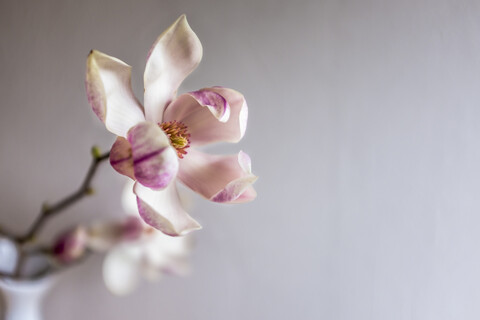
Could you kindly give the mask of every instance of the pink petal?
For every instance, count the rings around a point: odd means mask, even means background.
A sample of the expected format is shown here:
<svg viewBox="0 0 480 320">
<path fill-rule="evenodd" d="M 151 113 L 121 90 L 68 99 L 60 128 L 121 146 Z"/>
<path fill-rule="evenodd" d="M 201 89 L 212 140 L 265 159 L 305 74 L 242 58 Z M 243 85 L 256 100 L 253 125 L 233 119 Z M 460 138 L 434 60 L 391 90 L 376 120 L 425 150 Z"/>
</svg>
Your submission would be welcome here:
<svg viewBox="0 0 480 320">
<path fill-rule="evenodd" d="M 245 203 L 249 202 L 255 199 L 257 195 L 257 193 L 253 187 L 253 186 L 250 185 L 238 198 L 227 203 L 235 204 L 244 203 Z"/>
<path fill-rule="evenodd" d="M 187 186 L 211 201 L 226 203 L 244 202 L 253 200 L 256 194 L 251 186 L 258 178 L 250 172 L 250 159 L 246 153 L 241 152 L 237 155 L 219 156 L 221 155 L 211 155 L 195 150 L 190 150 L 189 154 L 182 160 L 180 169 L 177 177 Z"/>
<path fill-rule="evenodd" d="M 86 87 L 88 100 L 94 111 L 101 121 L 105 123 L 107 129 L 116 135 L 125 137 L 128 130 L 135 125 L 144 120 L 143 108 L 135 97 L 131 87 L 131 67 L 120 60 L 102 53 L 98 51 L 92 50 L 87 58 Z"/>
<path fill-rule="evenodd" d="M 181 95 L 166 108 L 164 115 L 164 121 L 176 120 L 184 123 L 187 127 L 188 132 L 191 134 L 190 141 L 192 145 L 203 145 L 218 142 L 238 142 L 243 136 L 245 132 L 248 114 L 248 109 L 243 95 L 236 91 L 231 89 L 214 87 L 215 88 L 207 88 Z"/>
<path fill-rule="evenodd" d="M 189 119 L 195 119 L 196 122 L 201 121 L 202 118 L 206 118 L 206 120 L 225 122 L 228 121 L 230 114 L 230 107 L 226 99 L 218 93 L 206 89 L 202 89 L 197 91 L 184 94 L 180 96 L 165 109 L 163 121 L 168 121 L 175 120 L 183 122 Z"/>
<path fill-rule="evenodd" d="M 235 135 L 232 142 L 236 142 L 240 141 L 243 137 L 245 133 L 247 125 L 248 115 L 248 107 L 245 99 L 243 95 L 239 92 L 233 89 L 221 87 L 216 86 L 209 89 L 223 96 L 228 102 L 231 107 L 231 114 L 229 120 L 227 124 L 231 125 L 231 129 Z"/>
<path fill-rule="evenodd" d="M 168 235 L 173 236 L 177 236 L 186 234 L 190 232 L 202 228 L 197 222 L 186 213 L 182 207 L 175 184 L 171 182 L 165 189 L 158 191 L 147 188 L 136 182 L 134 187 L 134 191 L 137 196 L 137 201 L 140 215 L 145 222 L 154 228 L 159 230 Z"/>
<path fill-rule="evenodd" d="M 117 138 L 112 147 L 110 153 L 110 163 L 115 170 L 121 174 L 131 178 L 131 179 L 135 180 L 133 162 L 131 147 L 130 143 L 125 138 L 121 137 L 117 137 Z"/>
<path fill-rule="evenodd" d="M 178 169 L 178 159 L 176 151 L 170 144 L 169 138 L 165 134 L 161 128 L 157 124 L 149 122 L 142 122 L 131 129 L 128 133 L 128 140 L 131 145 L 135 178 L 138 182 L 147 187 L 158 189 L 165 188 L 176 176 Z"/>
<path fill-rule="evenodd" d="M 202 57 L 202 47 L 200 41 L 187 22 L 185 15 L 182 15 L 165 31 L 160 36 L 153 45 L 148 55 L 144 77 L 144 84 L 145 88 L 144 99 L 146 116 L 147 120 L 155 122 L 162 122 L 163 111 L 167 104 L 174 99 L 177 89 L 183 81 L 198 65 Z"/>
</svg>

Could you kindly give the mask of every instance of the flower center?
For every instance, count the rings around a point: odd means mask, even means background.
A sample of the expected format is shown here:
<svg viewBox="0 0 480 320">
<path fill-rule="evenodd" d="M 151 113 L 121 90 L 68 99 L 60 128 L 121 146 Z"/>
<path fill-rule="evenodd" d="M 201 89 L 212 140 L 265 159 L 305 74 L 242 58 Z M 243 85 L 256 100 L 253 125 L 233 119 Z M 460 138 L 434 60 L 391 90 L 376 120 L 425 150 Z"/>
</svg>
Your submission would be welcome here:
<svg viewBox="0 0 480 320">
<path fill-rule="evenodd" d="M 181 122 L 178 122 L 176 120 L 165 122 L 158 125 L 166 134 L 169 137 L 171 145 L 176 149 L 178 157 L 183 160 L 184 155 L 187 154 L 186 150 L 190 145 L 189 139 L 190 135 L 187 130 L 187 126 Z"/>
</svg>

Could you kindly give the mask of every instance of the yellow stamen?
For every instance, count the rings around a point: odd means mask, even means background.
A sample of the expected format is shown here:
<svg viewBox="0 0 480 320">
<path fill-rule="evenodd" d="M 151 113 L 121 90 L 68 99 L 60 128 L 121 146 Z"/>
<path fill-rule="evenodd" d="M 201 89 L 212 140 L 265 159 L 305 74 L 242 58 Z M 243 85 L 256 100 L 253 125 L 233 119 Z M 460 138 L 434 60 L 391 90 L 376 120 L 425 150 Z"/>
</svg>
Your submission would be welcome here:
<svg viewBox="0 0 480 320">
<path fill-rule="evenodd" d="M 160 128 L 164 131 L 169 138 L 172 146 L 176 149 L 178 157 L 183 160 L 184 155 L 187 154 L 186 150 L 190 145 L 189 139 L 190 135 L 187 130 L 187 126 L 184 124 L 175 120 L 166 122 L 159 124 Z"/>
</svg>

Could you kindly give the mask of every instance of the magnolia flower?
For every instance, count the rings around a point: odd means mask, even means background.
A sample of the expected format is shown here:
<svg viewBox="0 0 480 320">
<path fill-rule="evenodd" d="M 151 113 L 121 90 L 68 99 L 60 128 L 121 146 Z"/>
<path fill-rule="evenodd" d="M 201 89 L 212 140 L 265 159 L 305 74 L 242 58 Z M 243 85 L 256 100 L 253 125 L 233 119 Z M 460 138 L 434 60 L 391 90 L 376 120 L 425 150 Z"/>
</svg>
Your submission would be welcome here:
<svg viewBox="0 0 480 320">
<path fill-rule="evenodd" d="M 181 206 L 175 183 L 176 178 L 193 190 L 212 201 L 224 203 L 239 203 L 254 200 L 256 193 L 251 184 L 258 178 L 251 171 L 251 162 L 249 156 L 241 151 L 236 155 L 211 155 L 194 148 L 221 141 L 235 143 L 243 137 L 246 129 L 248 109 L 243 95 L 234 90 L 221 87 L 206 88 L 175 97 L 180 84 L 198 65 L 202 56 L 202 45 L 183 15 L 154 42 L 148 55 L 144 76 L 144 107 L 134 96 L 131 86 L 131 67 L 120 60 L 97 51 L 92 51 L 87 60 L 86 88 L 89 102 L 99 119 L 104 122 L 107 129 L 118 136 L 110 151 L 110 163 L 116 171 L 137 181 L 133 189 L 136 195 L 140 215 L 147 224 L 171 236 L 179 236 L 201 227 Z"/>
<path fill-rule="evenodd" d="M 88 229 L 88 248 L 94 251 L 107 252 L 103 266 L 103 275 L 106 286 L 113 294 L 123 295 L 132 291 L 137 285 L 142 276 L 150 280 L 158 280 L 165 274 L 185 275 L 189 270 L 188 256 L 190 252 L 191 242 L 189 236 L 170 237 L 152 228 L 133 215 L 138 215 L 135 196 L 131 191 L 132 184 L 128 184 L 123 193 L 122 200 L 125 211 L 131 215 L 121 222 L 100 223 Z"/>
</svg>

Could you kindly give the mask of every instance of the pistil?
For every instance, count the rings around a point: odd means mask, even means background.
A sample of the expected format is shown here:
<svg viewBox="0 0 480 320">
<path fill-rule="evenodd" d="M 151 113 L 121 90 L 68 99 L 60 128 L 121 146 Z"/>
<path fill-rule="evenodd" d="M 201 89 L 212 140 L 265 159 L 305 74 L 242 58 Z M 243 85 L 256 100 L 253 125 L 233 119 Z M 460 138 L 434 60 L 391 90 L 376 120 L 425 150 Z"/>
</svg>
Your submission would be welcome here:
<svg viewBox="0 0 480 320">
<path fill-rule="evenodd" d="M 164 131 L 167 136 L 169 137 L 171 145 L 176 149 L 178 157 L 183 160 L 184 155 L 187 154 L 186 150 L 190 145 L 190 141 L 189 139 L 190 135 L 187 130 L 187 126 L 181 122 L 178 122 L 175 120 L 171 121 L 165 122 L 159 124 L 160 128 Z"/>
</svg>

